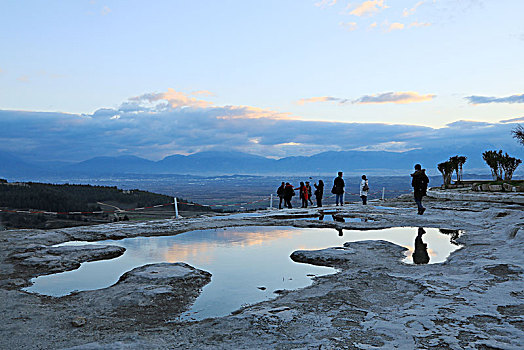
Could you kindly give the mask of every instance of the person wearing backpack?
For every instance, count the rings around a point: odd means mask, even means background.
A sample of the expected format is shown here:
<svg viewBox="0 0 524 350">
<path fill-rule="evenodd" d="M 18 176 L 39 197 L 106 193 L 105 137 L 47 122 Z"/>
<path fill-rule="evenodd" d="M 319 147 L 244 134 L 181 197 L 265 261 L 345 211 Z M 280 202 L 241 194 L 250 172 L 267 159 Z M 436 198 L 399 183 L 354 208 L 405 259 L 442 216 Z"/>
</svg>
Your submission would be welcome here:
<svg viewBox="0 0 524 350">
<path fill-rule="evenodd" d="M 312 198 L 311 200 L 312 196 L 312 189 L 309 181 L 306 181 L 305 184 L 306 187 L 308 192 L 308 200 L 311 206 L 312 204 L 313 206 Z"/>
<path fill-rule="evenodd" d="M 301 208 L 307 208 L 308 206 L 308 190 L 304 182 L 300 182 L 300 187 L 296 189 L 299 190 L 299 193 L 302 204 Z"/>
<path fill-rule="evenodd" d="M 340 171 L 339 173 L 338 171 L 338 175 L 339 176 L 334 179 L 334 184 L 332 189 L 332 193 L 336 195 L 336 206 L 340 205 L 343 206 L 344 204 L 343 198 L 344 196 L 344 189 L 345 185 L 344 181 L 342 177 L 344 173 Z"/>
<path fill-rule="evenodd" d="M 368 180 L 366 177 L 366 175 L 362 175 L 362 179 L 360 185 L 360 197 L 362 200 L 363 205 L 367 205 L 367 201 L 368 193 L 369 189 Z"/>
<path fill-rule="evenodd" d="M 414 189 L 414 199 L 418 207 L 418 215 L 423 215 L 426 209 L 422 205 L 422 198 L 427 195 L 427 187 L 430 179 L 426 176 L 425 169 L 422 169 L 420 164 L 414 165 L 415 171 L 412 175 L 411 173 L 412 179 L 412 186 Z"/>
<path fill-rule="evenodd" d="M 284 192 L 284 196 L 283 194 L 284 200 L 284 207 L 286 207 L 290 209 L 292 208 L 291 200 L 292 198 L 295 194 L 293 186 L 289 183 L 286 183 L 285 185 Z"/>
</svg>

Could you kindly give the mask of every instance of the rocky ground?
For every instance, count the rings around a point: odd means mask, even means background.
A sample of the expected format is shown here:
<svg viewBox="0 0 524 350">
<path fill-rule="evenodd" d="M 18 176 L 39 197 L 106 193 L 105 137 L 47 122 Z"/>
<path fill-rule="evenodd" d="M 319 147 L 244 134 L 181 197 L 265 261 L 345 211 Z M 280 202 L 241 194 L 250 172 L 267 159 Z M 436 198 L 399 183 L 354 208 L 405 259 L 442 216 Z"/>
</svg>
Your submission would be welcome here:
<svg viewBox="0 0 524 350">
<path fill-rule="evenodd" d="M 410 198 L 399 198 L 376 205 L 351 204 L 341 208 L 323 208 L 341 216 L 367 218 L 374 221 L 356 222 L 290 220 L 285 224 L 300 227 L 331 227 L 335 229 L 371 229 L 404 226 L 413 226 L 461 229 L 467 232 L 457 239 L 464 247 L 451 255 L 444 264 L 410 265 L 402 263 L 404 248 L 382 241 L 355 242 L 319 251 L 297 251 L 291 256 L 295 261 L 337 267 L 340 273 L 316 278 L 312 286 L 294 291 L 284 291 L 275 299 L 241 309 L 229 316 L 195 322 L 179 322 L 176 317 L 189 307 L 211 276 L 184 263 L 146 265 L 125 273 L 115 285 L 101 290 L 82 292 L 59 298 L 34 295 L 21 291 L 35 276 L 75 269 L 82 262 L 115 257 L 123 253 L 122 248 L 112 246 L 64 247 L 54 248 L 50 245 L 73 240 L 93 241 L 139 236 L 172 235 L 190 230 L 249 225 L 283 225 L 282 216 L 305 216 L 319 213 L 317 208 L 262 212 L 258 215 L 212 218 L 208 217 L 153 221 L 140 223 L 120 223 L 46 231 L 30 230 L 0 231 L 0 348 L 5 349 L 295 349 L 521 349 L 524 341 L 524 207 L 514 204 L 428 199 L 426 212 L 422 217 L 412 210 L 386 208 L 414 208 Z"/>
</svg>

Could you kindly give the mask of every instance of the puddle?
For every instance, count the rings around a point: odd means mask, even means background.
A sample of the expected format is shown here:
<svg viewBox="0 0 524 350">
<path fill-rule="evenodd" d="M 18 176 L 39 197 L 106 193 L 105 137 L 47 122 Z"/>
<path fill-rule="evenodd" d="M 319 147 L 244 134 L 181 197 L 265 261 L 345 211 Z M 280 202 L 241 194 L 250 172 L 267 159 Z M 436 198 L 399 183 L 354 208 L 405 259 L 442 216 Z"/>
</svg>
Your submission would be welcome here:
<svg viewBox="0 0 524 350">
<path fill-rule="evenodd" d="M 363 231 L 353 230 L 337 230 L 325 228 L 261 227 L 234 227 L 236 228 L 201 230 L 187 232 L 175 236 L 143 237 L 93 242 L 87 244 L 108 244 L 126 247 L 126 252 L 116 259 L 83 263 L 79 269 L 62 273 L 37 277 L 26 291 L 53 296 L 63 296 L 75 291 L 90 290 L 104 288 L 114 284 L 124 272 L 145 264 L 164 262 L 185 262 L 195 267 L 212 273 L 212 281 L 205 287 L 193 306 L 182 318 L 199 320 L 209 317 L 225 316 L 243 305 L 255 303 L 275 297 L 275 290 L 302 288 L 311 284 L 311 277 L 333 273 L 336 269 L 306 264 L 294 263 L 289 257 L 292 252 L 299 249 L 320 249 L 337 246 L 342 246 L 344 242 L 383 239 L 411 249 L 404 262 L 413 264 L 412 252 L 416 252 L 417 257 L 425 249 L 429 258 L 429 263 L 443 262 L 453 250 L 460 249 L 455 240 L 461 232 L 453 231 L 441 232 L 437 229 L 429 228 L 418 238 L 418 228 L 395 228 Z M 68 242 L 61 245 L 81 245 L 87 242 Z"/>
</svg>

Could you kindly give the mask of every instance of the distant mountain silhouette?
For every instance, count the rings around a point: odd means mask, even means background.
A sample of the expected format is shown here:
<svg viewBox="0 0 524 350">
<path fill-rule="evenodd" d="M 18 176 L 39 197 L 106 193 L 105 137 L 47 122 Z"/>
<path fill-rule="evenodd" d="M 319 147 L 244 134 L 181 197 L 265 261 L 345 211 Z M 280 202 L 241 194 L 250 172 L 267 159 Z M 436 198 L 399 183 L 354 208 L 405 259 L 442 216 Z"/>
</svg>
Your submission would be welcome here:
<svg viewBox="0 0 524 350">
<path fill-rule="evenodd" d="M 40 174 L 46 171 L 45 168 L 25 161 L 18 157 L 6 152 L 0 152 L 0 178 L 4 178 L 15 177 L 19 178 L 23 177 L 27 175 L 32 176 L 32 174 Z"/>
<path fill-rule="evenodd" d="M 169 156 L 158 162 L 159 170 L 164 173 L 193 174 L 197 174 L 201 173 L 206 174 L 210 173 L 229 174 L 250 174 L 267 173 L 273 166 L 274 160 L 258 156 L 240 152 L 212 151 L 207 151 L 194 154 L 188 156 L 176 155 Z"/>
<path fill-rule="evenodd" d="M 463 170 L 489 174 L 489 169 L 481 157 L 482 149 L 465 149 L 453 152 L 445 149 L 435 149 L 433 150 L 414 150 L 402 153 L 381 151 L 329 151 L 310 156 L 299 156 L 282 158 L 277 160 L 235 151 L 209 151 L 188 155 L 171 155 L 159 161 L 153 161 L 134 156 L 97 157 L 77 163 L 61 165 L 61 163 L 40 161 L 34 164 L 7 153 L 0 153 L 0 177 L 25 177 L 49 175 L 74 176 L 87 176 L 141 174 L 173 174 L 210 175 L 229 175 L 234 174 L 267 175 L 288 174 L 301 175 L 324 174 L 334 174 L 341 170 L 348 174 L 364 173 L 378 175 L 393 175 L 404 174 L 411 171 L 415 163 L 419 163 L 431 173 L 438 174 L 436 167 L 438 163 L 446 160 L 453 155 L 466 155 L 468 159 Z M 517 174 L 522 173 L 523 169 L 518 169 Z M 513 155 L 520 157 L 518 153 Z"/>
<path fill-rule="evenodd" d="M 68 165 L 59 170 L 66 172 L 88 174 L 115 174 L 138 173 L 156 173 L 157 163 L 146 159 L 135 156 L 125 155 L 127 156 L 107 157 L 97 157 L 74 164 Z"/>
</svg>

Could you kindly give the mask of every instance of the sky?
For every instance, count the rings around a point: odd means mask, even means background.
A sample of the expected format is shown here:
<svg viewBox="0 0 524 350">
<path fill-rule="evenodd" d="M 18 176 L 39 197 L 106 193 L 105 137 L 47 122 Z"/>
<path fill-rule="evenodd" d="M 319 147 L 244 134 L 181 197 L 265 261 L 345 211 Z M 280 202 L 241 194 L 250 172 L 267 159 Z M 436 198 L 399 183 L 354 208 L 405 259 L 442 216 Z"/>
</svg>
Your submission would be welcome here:
<svg viewBox="0 0 524 350">
<path fill-rule="evenodd" d="M 93 156 L 131 154 L 155 160 L 177 153 L 186 154 L 217 148 L 227 148 L 275 158 L 318 153 L 329 150 L 385 150 L 398 152 L 435 146 L 452 136 L 491 147 L 512 147 L 511 129 L 524 121 L 524 0 L 394 0 L 184 1 L 107 1 L 91 0 L 63 1 L 0 0 L 0 142 L 0 150 L 27 157 L 81 161 Z"/>
</svg>

